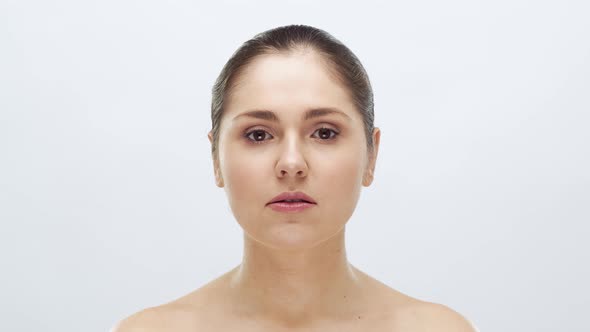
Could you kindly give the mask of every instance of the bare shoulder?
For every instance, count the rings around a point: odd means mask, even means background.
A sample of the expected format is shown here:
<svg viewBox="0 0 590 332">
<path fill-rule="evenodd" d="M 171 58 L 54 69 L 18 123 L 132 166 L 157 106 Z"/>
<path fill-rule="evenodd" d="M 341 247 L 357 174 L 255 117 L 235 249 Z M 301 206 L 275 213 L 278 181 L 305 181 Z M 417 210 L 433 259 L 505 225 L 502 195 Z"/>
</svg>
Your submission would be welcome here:
<svg viewBox="0 0 590 332">
<path fill-rule="evenodd" d="M 410 331 L 433 332 L 479 332 L 469 320 L 454 310 L 444 305 L 420 300 L 397 290 L 387 285 L 357 269 L 360 274 L 365 276 L 373 286 L 372 289 L 373 299 L 380 299 L 375 302 L 384 310 L 373 310 L 382 312 L 382 324 L 386 325 L 390 331 Z"/>
<path fill-rule="evenodd" d="M 220 282 L 228 273 L 211 282 L 192 292 L 165 304 L 145 309 L 133 314 L 117 323 L 110 332 L 161 332 L 165 331 L 184 332 L 196 332 L 204 330 L 210 331 L 212 326 L 217 326 L 221 322 L 226 322 L 225 311 L 221 306 L 224 302 L 220 298 L 218 290 Z"/>
<path fill-rule="evenodd" d="M 475 326 L 465 317 L 456 311 L 444 305 L 436 303 L 415 300 L 405 305 L 401 311 L 403 318 L 399 321 L 403 321 L 408 328 L 411 324 L 413 330 L 422 331 L 451 332 L 479 332 Z"/>
<path fill-rule="evenodd" d="M 363 275 L 374 285 L 372 293 L 376 295 L 372 298 L 379 299 L 376 302 L 382 310 L 373 309 L 382 313 L 383 320 L 380 321 L 392 331 L 410 331 L 433 332 L 479 332 L 477 328 L 466 318 L 454 310 L 444 305 L 425 301 L 412 297 L 385 284 L 359 270 L 358 271 Z"/>
<path fill-rule="evenodd" d="M 125 318 L 117 323 L 109 332 L 152 332 L 175 331 L 181 332 L 186 331 L 198 331 L 195 329 L 198 324 L 198 320 L 191 309 L 179 304 L 171 303 L 155 307 L 146 308 Z"/>
</svg>

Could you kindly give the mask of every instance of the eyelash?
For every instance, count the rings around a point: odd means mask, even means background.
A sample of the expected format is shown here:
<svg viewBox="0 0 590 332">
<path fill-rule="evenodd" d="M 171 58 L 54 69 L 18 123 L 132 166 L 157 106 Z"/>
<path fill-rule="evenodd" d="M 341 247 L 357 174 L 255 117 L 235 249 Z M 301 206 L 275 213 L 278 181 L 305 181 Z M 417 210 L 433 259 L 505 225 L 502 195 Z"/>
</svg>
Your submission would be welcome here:
<svg viewBox="0 0 590 332">
<path fill-rule="evenodd" d="M 248 138 L 251 134 L 256 132 L 260 132 L 269 133 L 265 130 L 261 129 L 253 129 L 255 130 L 248 131 L 244 136 L 250 143 L 257 144 L 261 144 L 265 142 L 266 140 L 257 141 L 252 139 Z M 331 131 L 331 132 L 335 134 L 330 138 L 326 139 L 319 139 L 322 141 L 331 141 L 335 139 L 340 133 L 334 129 L 325 127 L 322 127 L 317 129 L 314 133 L 322 129 Z"/>
</svg>

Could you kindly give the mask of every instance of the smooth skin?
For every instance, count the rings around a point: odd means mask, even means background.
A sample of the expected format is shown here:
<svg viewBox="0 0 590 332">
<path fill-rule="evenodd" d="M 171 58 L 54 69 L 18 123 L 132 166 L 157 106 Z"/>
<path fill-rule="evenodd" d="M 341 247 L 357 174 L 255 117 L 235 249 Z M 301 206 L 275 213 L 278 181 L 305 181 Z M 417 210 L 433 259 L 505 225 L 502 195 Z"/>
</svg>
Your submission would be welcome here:
<svg viewBox="0 0 590 332">
<path fill-rule="evenodd" d="M 220 132 L 219 157 L 213 161 L 216 185 L 225 190 L 233 214 L 244 231 L 244 250 L 242 263 L 218 278 L 196 290 L 172 302 L 140 311 L 121 321 L 113 328 L 113 332 L 208 331 L 340 331 L 435 331 L 472 332 L 476 330 L 462 315 L 443 305 L 421 301 L 398 292 L 361 271 L 348 262 L 345 247 L 345 225 L 355 209 L 362 186 L 369 187 L 373 180 L 381 133 L 376 127 L 372 134 L 375 147 L 372 153 L 367 149 L 362 117 L 355 109 L 348 91 L 335 77 L 318 54 L 308 49 L 300 49 L 288 54 L 280 53 L 258 56 L 241 75 L 231 97 L 227 101 Z M 274 196 L 286 191 L 303 191 L 318 203 L 303 212 L 287 213 L 274 211 L 266 205 Z M 277 121 L 244 115 L 255 110 L 271 111 Z M 306 111 L 328 108 L 334 112 L 305 120 Z"/>
</svg>

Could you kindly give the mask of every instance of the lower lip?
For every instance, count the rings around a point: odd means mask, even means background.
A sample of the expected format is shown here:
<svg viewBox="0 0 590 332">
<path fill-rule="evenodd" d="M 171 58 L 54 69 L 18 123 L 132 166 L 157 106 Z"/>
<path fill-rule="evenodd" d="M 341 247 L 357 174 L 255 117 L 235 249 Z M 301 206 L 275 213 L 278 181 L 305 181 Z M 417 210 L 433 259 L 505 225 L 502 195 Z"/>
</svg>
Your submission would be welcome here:
<svg viewBox="0 0 590 332">
<path fill-rule="evenodd" d="M 272 203 L 268 206 L 272 209 L 279 212 L 299 212 L 307 209 L 315 205 L 316 204 L 304 202 L 296 202 L 292 203 L 284 202 L 278 202 L 276 203 Z"/>
</svg>

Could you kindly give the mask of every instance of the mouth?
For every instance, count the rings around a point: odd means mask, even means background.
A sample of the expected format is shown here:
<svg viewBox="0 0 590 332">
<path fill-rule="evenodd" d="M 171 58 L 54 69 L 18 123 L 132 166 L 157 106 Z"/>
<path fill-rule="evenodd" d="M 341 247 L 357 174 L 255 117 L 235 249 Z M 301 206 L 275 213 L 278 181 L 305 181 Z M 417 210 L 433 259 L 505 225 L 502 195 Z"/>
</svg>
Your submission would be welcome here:
<svg viewBox="0 0 590 332">
<path fill-rule="evenodd" d="M 283 192 L 272 199 L 267 205 L 280 204 L 287 206 L 292 206 L 304 204 L 313 205 L 317 204 L 313 198 L 302 192 Z"/>
<path fill-rule="evenodd" d="M 302 203 L 313 204 L 317 204 L 306 200 L 280 200 L 278 201 L 269 202 L 268 204 L 295 204 Z"/>
<path fill-rule="evenodd" d="M 273 202 L 268 204 L 271 209 L 278 212 L 289 213 L 301 212 L 316 205 L 317 204 L 309 202 L 304 200 L 294 201 L 288 201 L 282 200 L 284 201 L 279 201 Z"/>
</svg>

